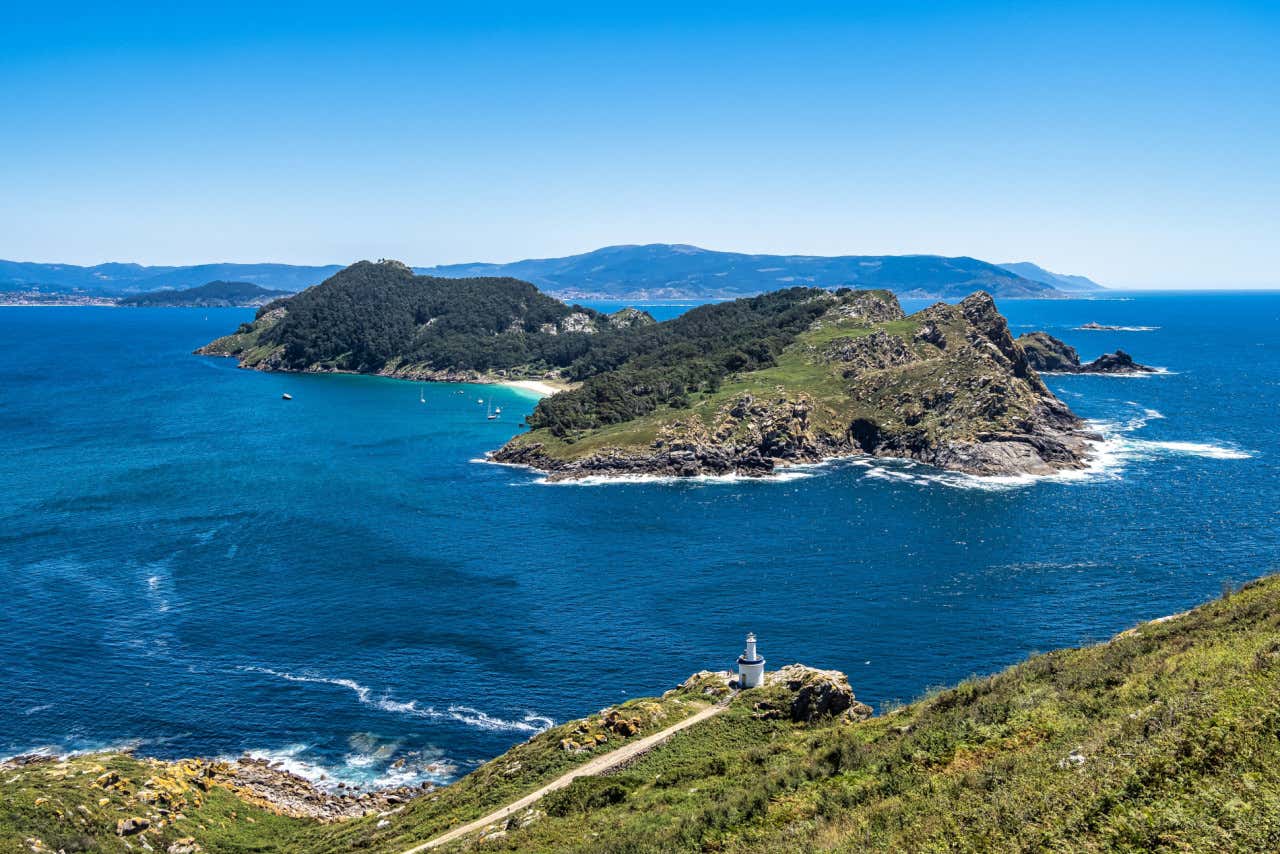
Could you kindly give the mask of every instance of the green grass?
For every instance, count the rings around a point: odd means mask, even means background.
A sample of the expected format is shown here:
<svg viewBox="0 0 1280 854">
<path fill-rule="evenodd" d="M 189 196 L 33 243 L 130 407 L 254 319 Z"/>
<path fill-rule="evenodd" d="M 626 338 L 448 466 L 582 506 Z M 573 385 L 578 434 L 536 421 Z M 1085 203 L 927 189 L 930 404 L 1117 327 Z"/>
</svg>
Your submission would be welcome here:
<svg viewBox="0 0 1280 854">
<path fill-rule="evenodd" d="M 910 342 L 920 327 L 920 322 L 911 318 L 905 318 L 901 320 L 882 322 L 872 325 L 851 320 L 829 323 L 821 323 L 801 335 L 799 341 L 815 346 L 821 346 L 837 339 L 864 337 L 878 331 L 883 331 Z"/>
<path fill-rule="evenodd" d="M 991 677 L 974 679 L 886 716 L 855 724 L 828 724 L 810 728 L 756 721 L 743 704 L 626 770 L 626 798 L 574 817 L 549 816 L 483 848 L 522 851 L 795 851 L 799 850 L 972 851 L 1280 851 L 1280 581 L 1272 578 L 1171 621 L 1147 624 L 1104 645 L 1043 655 Z"/>
<path fill-rule="evenodd" d="M 1256 582 L 1177 618 L 1147 623 L 1104 644 L 1041 655 L 992 676 L 975 678 L 869 721 L 805 725 L 759 717 L 756 706 L 769 692 L 744 693 L 722 714 L 682 732 L 613 776 L 578 781 L 538 805 L 538 820 L 485 841 L 463 840 L 446 850 L 663 852 L 922 851 L 1280 851 L 1280 577 Z M 518 797 L 593 754 L 564 752 L 559 743 L 580 727 L 574 721 L 519 746 L 437 794 L 417 799 L 376 828 L 377 817 L 327 825 L 282 818 L 236 800 L 232 792 L 214 788 L 176 824 L 149 838 L 152 844 L 194 835 L 207 851 L 391 852 L 427 839 Z M 99 763 L 137 781 L 150 772 L 139 760 L 115 755 L 8 769 L 0 780 L 0 851 L 25 850 L 24 838 L 38 837 L 53 849 L 123 851 L 114 820 L 133 813 L 124 795 L 93 786 Z M 629 704 L 651 732 L 710 702 L 695 692 Z M 581 727 L 590 733 L 600 726 L 598 715 Z"/>
<path fill-rule="evenodd" d="M 373 818 L 324 827 L 308 839 L 308 852 L 340 852 L 365 848 L 394 851 L 428 839 L 513 801 L 595 756 L 670 725 L 708 706 L 713 700 L 696 692 L 675 692 L 661 698 L 638 698 L 614 707 L 625 716 L 637 718 L 643 726 L 628 738 L 603 729 L 599 713 L 543 732 L 484 765 L 461 780 L 429 796 L 415 800 L 386 828 L 378 828 Z M 584 732 L 608 739 L 591 749 L 579 752 L 566 750 L 560 745 L 565 738 L 582 741 Z"/>
<path fill-rule="evenodd" d="M 851 396 L 847 381 L 841 375 L 841 366 L 824 361 L 819 351 L 835 340 L 864 337 L 880 330 L 902 338 L 910 345 L 921 324 L 916 318 L 870 324 L 849 319 L 820 322 L 804 333 L 780 355 L 770 368 L 729 376 L 717 391 L 691 394 L 689 408 L 663 407 L 651 413 L 628 421 L 583 432 L 568 438 L 556 437 L 547 429 L 536 430 L 512 439 L 514 445 L 541 443 L 545 452 L 552 457 L 567 460 L 581 459 L 606 449 L 640 452 L 652 447 L 663 427 L 679 420 L 699 419 L 706 427 L 714 427 L 722 409 L 735 400 L 747 394 L 763 400 L 808 398 L 815 407 L 809 416 L 817 429 L 841 435 L 854 417 L 878 413 Z"/>
<path fill-rule="evenodd" d="M 139 800 L 138 793 L 157 788 L 146 784 L 157 775 L 166 776 L 165 765 L 120 754 L 76 756 L 63 761 L 41 763 L 0 771 L 0 852 L 42 850 L 113 852 L 139 851 L 142 838 L 159 852 L 183 838 L 195 837 L 206 850 L 238 854 L 294 850 L 298 834 L 315 829 L 313 822 L 287 818 L 245 803 L 229 790 L 214 786 L 205 791 L 198 785 L 186 784 L 177 801 L 167 804 L 175 818 L 156 823 L 142 834 L 123 837 L 116 835 L 117 820 L 145 816 L 155 807 Z M 107 788 L 96 783 L 104 773 L 113 773 L 122 781 Z"/>
</svg>

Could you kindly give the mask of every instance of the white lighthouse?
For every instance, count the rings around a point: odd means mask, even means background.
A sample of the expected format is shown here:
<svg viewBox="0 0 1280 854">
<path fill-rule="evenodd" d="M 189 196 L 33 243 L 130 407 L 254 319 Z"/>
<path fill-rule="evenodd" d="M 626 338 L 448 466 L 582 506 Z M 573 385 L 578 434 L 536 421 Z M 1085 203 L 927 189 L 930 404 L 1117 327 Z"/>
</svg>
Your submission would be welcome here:
<svg viewBox="0 0 1280 854">
<path fill-rule="evenodd" d="M 756 636 L 750 632 L 746 637 L 746 647 L 744 653 L 737 659 L 738 669 L 738 684 L 740 689 L 753 688 L 763 684 L 765 660 L 758 654 L 756 644 Z"/>
</svg>

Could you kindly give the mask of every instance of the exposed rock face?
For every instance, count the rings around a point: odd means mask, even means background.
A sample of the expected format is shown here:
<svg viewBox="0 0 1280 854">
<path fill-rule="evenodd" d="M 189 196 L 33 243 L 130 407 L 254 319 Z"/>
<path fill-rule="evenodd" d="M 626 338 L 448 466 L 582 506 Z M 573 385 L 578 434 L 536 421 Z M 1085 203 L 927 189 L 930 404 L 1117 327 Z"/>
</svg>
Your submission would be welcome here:
<svg viewBox="0 0 1280 854">
<path fill-rule="evenodd" d="M 1118 349 L 1114 353 L 1102 355 L 1081 368 L 1081 373 L 1150 373 L 1157 372 L 1155 368 L 1136 363 L 1126 351 Z"/>
<path fill-rule="evenodd" d="M 583 312 L 575 312 L 566 316 L 560 321 L 558 331 L 562 333 L 579 333 L 594 334 L 597 330 L 594 322 L 591 316 Z"/>
<path fill-rule="evenodd" d="M 871 707 L 857 700 L 845 674 L 838 671 L 817 669 L 796 663 L 765 673 L 764 688 L 785 689 L 790 695 L 781 706 L 766 692 L 755 705 L 758 714 L 765 717 L 789 717 L 792 721 L 812 723 L 822 718 L 842 716 L 856 720 L 864 719 L 874 714 Z M 737 686 L 735 675 L 730 671 L 700 671 L 687 678 L 676 690 L 687 692 L 692 691 L 720 698 L 727 697 Z M 752 696 L 752 692 L 747 692 L 742 697 Z"/>
<path fill-rule="evenodd" d="M 939 303 L 905 319 L 893 297 L 858 292 L 839 301 L 811 327 L 818 345 L 801 339 L 792 351 L 791 363 L 802 377 L 825 371 L 840 384 L 834 392 L 829 380 L 810 379 L 805 387 L 778 385 L 775 395 L 740 394 L 699 413 L 673 414 L 648 446 L 603 447 L 580 455 L 553 453 L 534 436 L 517 438 L 492 456 L 496 461 L 530 466 L 546 471 L 552 481 L 598 475 L 768 475 L 781 466 L 856 454 L 913 459 L 945 469 L 981 475 L 1046 474 L 1084 466 L 1095 435 L 1044 384 L 988 295 L 979 292 L 956 305 Z"/>
<path fill-rule="evenodd" d="M 407 787 L 361 792 L 347 790 L 340 794 L 320 789 L 307 780 L 290 773 L 264 760 L 242 757 L 234 762 L 207 762 L 208 772 L 213 783 L 229 789 L 246 801 L 285 815 L 331 821 L 367 815 L 388 810 L 432 788 L 429 783 L 416 789 Z"/>
<path fill-rule="evenodd" d="M 764 688 L 785 688 L 787 699 L 780 704 L 775 693 L 765 692 L 754 704 L 756 716 L 770 719 L 787 718 L 798 723 L 813 723 L 823 718 L 844 717 L 853 720 L 862 720 L 874 714 L 871 707 L 856 700 L 845 674 L 832 670 L 819 670 L 796 663 L 765 674 Z"/>
<path fill-rule="evenodd" d="M 1060 340 L 1043 332 L 1032 332 L 1020 336 L 1017 341 L 1026 354 L 1028 362 L 1038 371 L 1066 373 L 1151 373 L 1156 369 L 1135 362 L 1129 354 L 1122 350 L 1100 356 L 1091 362 L 1082 364 L 1076 350 Z"/>
<path fill-rule="evenodd" d="M 518 465 L 526 465 L 546 471 L 549 479 L 555 481 L 600 475 L 611 476 L 640 475 L 683 477 L 737 474 L 762 476 L 774 472 L 779 465 L 811 462 L 855 452 L 850 442 L 816 431 L 809 421 L 812 404 L 804 395 L 797 399 L 779 398 L 767 402 L 745 394 L 723 407 L 712 429 L 695 419 L 677 421 L 664 427 L 652 445 L 646 449 L 611 448 L 578 459 L 564 460 L 547 454 L 542 443 L 509 444 L 491 456 L 495 461 Z"/>
<path fill-rule="evenodd" d="M 863 719 L 872 715 L 871 707 L 857 701 L 845 675 L 839 671 L 813 669 L 797 663 L 766 674 L 765 685 L 783 685 L 795 695 L 790 708 L 792 720 L 799 722 L 813 722 L 821 718 L 843 715 L 857 719 Z"/>
<path fill-rule="evenodd" d="M 1060 372 L 1077 372 L 1081 364 L 1078 352 L 1068 344 L 1043 332 L 1031 332 L 1018 337 L 1017 342 L 1023 349 L 1029 362 L 1037 371 Z"/>
<path fill-rule="evenodd" d="M 837 339 L 830 344 L 823 355 L 832 361 L 848 364 L 845 370 L 846 377 L 857 371 L 873 370 L 908 364 L 916 359 L 902 338 L 888 334 L 882 331 L 877 331 L 867 336 Z"/>
<path fill-rule="evenodd" d="M 624 329 L 633 327 L 653 325 L 656 321 L 649 313 L 632 307 L 627 307 L 608 315 L 608 321 L 613 327 Z"/>
<path fill-rule="evenodd" d="M 839 319 L 856 319 L 871 323 L 878 323 L 903 319 L 905 315 L 896 296 L 888 291 L 878 290 L 848 292 L 852 295 L 845 299 L 830 313 L 831 317 Z M 839 295 L 846 296 L 843 290 Z"/>
</svg>

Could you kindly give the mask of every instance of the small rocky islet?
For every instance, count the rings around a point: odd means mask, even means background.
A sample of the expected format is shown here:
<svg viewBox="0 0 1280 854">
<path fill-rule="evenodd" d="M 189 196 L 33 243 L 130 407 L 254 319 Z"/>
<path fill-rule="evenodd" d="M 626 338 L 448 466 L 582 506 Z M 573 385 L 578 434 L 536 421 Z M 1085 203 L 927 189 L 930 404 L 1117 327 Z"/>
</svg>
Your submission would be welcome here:
<svg viewBox="0 0 1280 854">
<path fill-rule="evenodd" d="M 420 380 L 487 382 L 515 379 L 557 379 L 571 388 L 541 401 L 527 420 L 531 428 L 489 455 L 493 461 L 538 468 L 554 481 L 597 476 L 766 476 L 785 466 L 858 455 L 915 460 L 938 468 L 982 476 L 1046 475 L 1087 466 L 1092 443 L 1101 438 L 1046 387 L 1037 372 L 1122 373 L 1149 372 L 1121 350 L 1082 365 L 1074 348 L 1041 332 L 1014 338 L 990 295 L 979 291 L 955 304 L 940 302 L 907 316 L 891 291 L 799 287 L 701 307 L 662 323 L 634 308 L 608 314 L 554 300 L 526 281 L 498 278 L 448 279 L 417 275 L 398 261 L 360 262 L 298 295 L 263 305 L 254 321 L 196 352 L 237 358 L 242 367 L 271 371 L 354 372 Z"/>
<path fill-rule="evenodd" d="M 1082 362 L 1076 349 L 1058 339 L 1043 332 L 1031 332 L 1018 337 L 1017 342 L 1023 349 L 1030 364 L 1039 372 L 1087 374 L 1121 374 L 1156 373 L 1156 369 L 1136 362 L 1125 350 L 1117 349 L 1114 353 L 1104 354 L 1087 363 Z"/>
</svg>

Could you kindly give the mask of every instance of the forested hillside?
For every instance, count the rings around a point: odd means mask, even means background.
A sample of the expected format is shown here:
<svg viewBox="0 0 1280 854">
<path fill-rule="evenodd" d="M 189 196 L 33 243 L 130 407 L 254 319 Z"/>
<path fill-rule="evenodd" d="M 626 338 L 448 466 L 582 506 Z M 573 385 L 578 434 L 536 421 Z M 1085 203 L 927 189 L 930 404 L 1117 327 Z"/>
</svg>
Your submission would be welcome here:
<svg viewBox="0 0 1280 854">
<path fill-rule="evenodd" d="M 564 369 L 595 348 L 653 321 L 642 313 L 622 312 L 613 317 L 551 299 L 529 283 L 509 278 L 447 279 L 419 276 L 399 262 L 359 262 L 299 295 L 263 306 L 253 324 L 245 324 L 237 333 L 212 343 L 201 352 L 239 356 L 245 366 L 276 370 L 332 370 L 405 375 L 437 371 L 472 372 L 518 371 L 535 374 Z"/>
<path fill-rule="evenodd" d="M 288 296 L 288 292 L 263 288 L 251 283 L 242 282 L 214 281 L 192 288 L 178 290 L 170 289 L 150 292 L 120 299 L 118 304 L 128 307 L 246 307 L 263 305 L 275 299 Z"/>
</svg>

